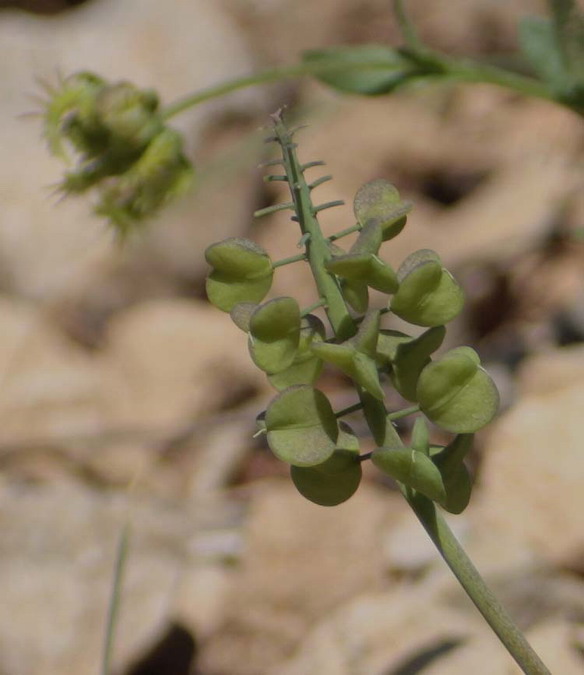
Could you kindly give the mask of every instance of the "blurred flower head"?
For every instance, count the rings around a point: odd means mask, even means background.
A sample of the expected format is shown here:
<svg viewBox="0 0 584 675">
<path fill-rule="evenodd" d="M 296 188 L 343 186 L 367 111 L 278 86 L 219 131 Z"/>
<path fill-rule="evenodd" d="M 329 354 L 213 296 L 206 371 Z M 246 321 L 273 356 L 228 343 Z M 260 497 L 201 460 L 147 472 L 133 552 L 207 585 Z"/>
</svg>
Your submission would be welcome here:
<svg viewBox="0 0 584 675">
<path fill-rule="evenodd" d="M 129 82 L 109 83 L 93 73 L 79 72 L 61 81 L 57 87 L 47 87 L 49 96 L 43 111 L 44 133 L 52 153 L 64 159 L 70 167 L 58 189 L 66 195 L 83 193 L 93 189 L 97 195 L 95 212 L 106 217 L 120 237 L 125 237 L 140 223 L 154 214 L 172 198 L 186 191 L 192 182 L 193 168 L 183 152 L 182 137 L 178 132 L 166 126 L 159 109 L 159 100 L 155 91 L 139 89 Z"/>
</svg>

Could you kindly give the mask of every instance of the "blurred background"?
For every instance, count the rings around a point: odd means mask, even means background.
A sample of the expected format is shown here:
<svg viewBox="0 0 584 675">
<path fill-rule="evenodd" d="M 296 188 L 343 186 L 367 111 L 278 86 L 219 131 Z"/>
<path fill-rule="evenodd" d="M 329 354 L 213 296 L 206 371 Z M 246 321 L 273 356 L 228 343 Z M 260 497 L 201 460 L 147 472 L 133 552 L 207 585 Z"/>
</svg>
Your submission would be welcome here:
<svg viewBox="0 0 584 675">
<path fill-rule="evenodd" d="M 228 236 L 251 236 L 277 259 L 295 254 L 299 234 L 285 215 L 253 221 L 252 211 L 278 202 L 284 193 L 261 180 L 268 115 L 284 104 L 293 120 L 309 124 L 298 136 L 302 161 L 325 160 L 335 180 L 318 189 L 321 200 L 344 199 L 348 205 L 322 214 L 327 233 L 353 224 L 352 197 L 361 184 L 373 178 L 388 178 L 415 207 L 404 232 L 383 251 L 394 266 L 416 248 L 434 248 L 467 290 L 466 310 L 450 329 L 445 347 L 473 344 L 501 388 L 501 418 L 478 435 L 471 463 L 477 484 L 468 512 L 448 519 L 465 547 L 555 674 L 584 672 L 584 450 L 581 430 L 584 405 L 584 251 L 584 126 L 575 113 L 489 86 L 427 86 L 376 99 L 342 96 L 304 79 L 246 90 L 198 107 L 175 118 L 198 173 L 195 188 L 121 248 L 86 199 L 58 200 L 53 193 L 64 167 L 47 153 L 39 120 L 23 114 L 40 109 L 41 84 L 82 69 L 158 90 L 164 102 L 258 69 L 297 62 L 301 50 L 338 44 L 401 41 L 387 0 L 87 0 L 0 1 L 0 456 L 0 675 L 88 675 L 99 671 L 118 540 L 126 522 L 131 530 L 114 654 L 115 673 L 122 675 L 458 675 L 508 675 L 519 672 L 444 567 L 395 487 L 371 470 L 352 500 L 332 510 L 312 505 L 297 494 L 282 464 L 253 435 L 255 418 L 274 393 L 247 356 L 246 337 L 204 299 L 205 246 Z M 517 67 L 515 27 L 520 16 L 545 12 L 545 3 L 534 0 L 409 0 L 412 16 L 424 40 L 438 49 Z M 278 271 L 272 294 L 292 294 L 307 305 L 315 300 L 310 282 L 293 265 Z M 331 372 L 319 384 L 339 409 L 355 400 L 349 382 Z"/>
</svg>

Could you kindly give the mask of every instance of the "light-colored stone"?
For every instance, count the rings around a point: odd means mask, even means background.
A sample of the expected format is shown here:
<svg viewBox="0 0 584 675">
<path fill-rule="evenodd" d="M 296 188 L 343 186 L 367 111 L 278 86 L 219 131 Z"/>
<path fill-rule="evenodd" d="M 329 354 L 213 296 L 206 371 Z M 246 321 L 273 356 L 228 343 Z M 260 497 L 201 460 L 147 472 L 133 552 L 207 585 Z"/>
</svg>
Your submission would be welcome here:
<svg viewBox="0 0 584 675">
<path fill-rule="evenodd" d="M 101 663 L 107 611 L 113 580 L 114 562 L 121 530 L 126 522 L 130 523 L 129 547 L 121 589 L 121 604 L 115 635 L 115 667 L 119 667 L 148 647 L 170 621 L 180 618 L 189 631 L 205 633 L 212 629 L 222 605 L 229 578 L 219 559 L 200 560 L 193 545 L 198 536 L 202 505 L 193 510 L 164 501 L 128 500 L 123 496 L 109 496 L 72 486 L 56 487 L 3 487 L 0 491 L 2 537 L 0 541 L 0 572 L 6 585 L 2 597 L 3 612 L 0 621 L 0 671 L 22 675 L 93 674 Z M 188 614 L 184 609 L 189 606 L 197 607 Z M 216 517 L 221 510 L 214 504 Z"/>
<path fill-rule="evenodd" d="M 407 585 L 385 593 L 365 594 L 346 604 L 330 617 L 325 619 L 310 632 L 294 657 L 270 670 L 270 675 L 303 675 L 307 673 L 329 673 L 336 675 L 351 675 L 355 673 L 381 674 L 396 671 L 417 657 L 443 644 L 467 641 L 474 645 L 483 637 L 480 618 L 446 607 L 436 592 L 436 586 L 427 585 L 415 589 Z M 498 649 L 496 638 L 488 635 L 484 638 L 494 652 Z M 477 670 L 482 675 L 490 675 L 495 671 Z M 446 656 L 442 655 L 430 660 L 431 664 Z M 464 671 L 450 671 L 453 675 Z"/>
<path fill-rule="evenodd" d="M 288 480 L 279 480 L 255 485 L 246 530 L 246 545 L 223 623 L 205 647 L 202 656 L 202 668 L 209 673 L 227 672 L 239 675 L 266 672 L 291 652 L 313 622 L 350 598 L 364 592 L 383 589 L 385 568 L 379 539 L 384 529 L 403 508 L 400 496 L 380 493 L 365 483 L 346 504 L 329 509 L 311 504 L 299 495 Z"/>
<path fill-rule="evenodd" d="M 108 401 L 109 413 L 120 424 L 143 425 L 146 421 L 151 428 L 167 429 L 205 416 L 240 387 L 252 386 L 265 387 L 265 377 L 252 363 L 246 348 L 246 337 L 232 322 L 228 316 L 205 303 L 177 299 L 153 301 L 136 306 L 122 313 L 110 322 L 104 359 L 111 366 L 112 384 Z"/>
<path fill-rule="evenodd" d="M 3 443 L 37 442 L 92 433 L 102 428 L 104 420 L 99 403 L 102 379 L 97 361 L 67 339 L 33 305 L 2 296 L 0 303 L 0 422 Z"/>
<path fill-rule="evenodd" d="M 476 528 L 503 532 L 503 536 L 517 539 L 540 555 L 553 560 L 567 559 L 584 549 L 582 514 L 584 510 L 584 461 L 582 437 L 582 411 L 584 407 L 584 387 L 582 378 L 575 379 L 571 376 L 581 371 L 584 358 L 583 347 L 572 347 L 535 360 L 533 374 L 528 361 L 523 367 L 523 378 L 528 390 L 494 427 L 486 448 L 477 503 Z M 559 373 L 563 371 L 569 373 L 563 385 Z M 546 377 L 550 384 L 549 391 L 546 385 Z"/>
</svg>

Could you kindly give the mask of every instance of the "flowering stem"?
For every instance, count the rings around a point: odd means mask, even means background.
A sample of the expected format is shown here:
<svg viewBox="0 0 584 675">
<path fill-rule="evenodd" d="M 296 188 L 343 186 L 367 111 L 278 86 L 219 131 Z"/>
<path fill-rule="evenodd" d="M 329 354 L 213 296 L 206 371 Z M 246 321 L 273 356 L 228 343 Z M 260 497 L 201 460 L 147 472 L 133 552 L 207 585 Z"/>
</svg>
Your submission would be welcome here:
<svg viewBox="0 0 584 675">
<path fill-rule="evenodd" d="M 388 70 L 388 61 L 374 60 L 351 65 L 345 61 L 331 61 L 325 62 L 307 62 L 267 69 L 250 75 L 234 79 L 196 92 L 178 100 L 165 108 L 162 112 L 162 119 L 167 120 L 197 105 L 249 87 L 305 76 L 317 76 L 321 74 L 354 70 Z M 495 84 L 528 96 L 550 100 L 557 100 L 545 84 L 533 78 L 521 75 L 499 68 L 485 65 L 468 60 L 454 60 L 425 50 L 421 52 L 404 50 L 403 55 L 411 57 L 413 66 L 418 59 L 426 63 L 430 59 L 437 70 L 432 76 L 454 81 Z"/>
<path fill-rule="evenodd" d="M 466 554 L 431 500 L 398 483 L 403 494 L 442 556 L 472 601 L 515 660 L 527 675 L 551 675 L 546 667 L 490 590 Z M 345 340 L 356 332 L 357 326 L 346 305 L 339 286 L 335 278 L 326 271 L 325 264 L 330 257 L 330 250 L 316 218 L 316 212 L 298 160 L 291 132 L 286 128 L 279 112 L 273 115 L 275 138 L 281 147 L 284 164 L 297 217 L 303 236 L 307 238 L 306 246 L 308 259 L 319 295 L 326 300 L 326 312 L 337 340 Z M 356 384 L 363 413 L 377 446 L 404 447 L 401 439 L 395 428 L 383 402 Z M 399 412 L 410 414 L 417 411 L 418 405 Z M 367 459 L 368 455 L 363 455 L 359 461 Z M 356 405 L 349 409 L 358 409 Z"/>
</svg>

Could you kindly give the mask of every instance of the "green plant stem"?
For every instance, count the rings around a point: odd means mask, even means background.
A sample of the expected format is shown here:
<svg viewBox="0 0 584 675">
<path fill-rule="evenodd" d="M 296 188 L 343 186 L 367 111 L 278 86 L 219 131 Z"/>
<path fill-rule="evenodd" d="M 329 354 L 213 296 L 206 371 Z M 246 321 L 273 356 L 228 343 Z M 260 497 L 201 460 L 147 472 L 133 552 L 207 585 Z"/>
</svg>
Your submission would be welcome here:
<svg viewBox="0 0 584 675">
<path fill-rule="evenodd" d="M 413 405 L 413 406 L 400 410 L 390 413 L 387 416 L 388 420 L 393 421 L 400 419 L 415 413 L 419 411 L 421 406 L 417 405 Z"/>
<path fill-rule="evenodd" d="M 342 409 L 335 413 L 335 417 L 339 418 L 362 409 L 363 407 L 362 402 L 360 401 L 347 407 Z"/>
<path fill-rule="evenodd" d="M 281 259 L 272 263 L 272 267 L 275 268 L 301 261 L 306 261 L 306 254 L 302 253 L 282 259 Z"/>
<path fill-rule="evenodd" d="M 162 111 L 162 118 L 167 120 L 195 106 L 239 90 L 251 87 L 303 76 L 316 76 L 337 71 L 355 70 L 388 69 L 387 62 L 379 61 L 363 62 L 353 65 L 331 61 L 327 63 L 303 63 L 267 69 L 250 75 L 234 79 L 193 93 L 172 103 Z M 559 102 L 545 84 L 535 79 L 517 74 L 503 69 L 481 64 L 468 60 L 454 60 L 426 50 L 422 51 L 407 49 L 403 53 L 412 59 L 413 65 L 418 61 L 423 64 L 431 63 L 435 68 L 435 72 L 427 75 L 434 76 L 439 75 L 443 78 L 461 82 L 484 83 L 498 85 L 528 96 Z"/>
<path fill-rule="evenodd" d="M 400 485 L 403 494 L 442 556 L 472 601 L 515 660 L 527 675 L 551 675 L 520 631 L 491 592 L 441 516 L 433 502 Z M 290 187 L 303 237 L 307 235 L 307 254 L 319 295 L 327 300 L 326 311 L 337 339 L 344 339 L 356 331 L 356 323 L 351 316 L 342 296 L 339 286 L 334 277 L 325 271 L 325 262 L 331 257 L 328 245 L 317 221 L 310 197 L 310 192 L 304 179 L 295 151 L 295 146 L 279 112 L 272 116 L 276 137 L 281 146 Z M 389 417 L 383 401 L 375 398 L 361 387 L 357 386 L 360 400 L 367 423 L 378 446 L 394 446 L 403 444 Z"/>
<path fill-rule="evenodd" d="M 325 269 L 324 262 L 332 257 L 327 242 L 322 233 L 316 217 L 316 210 L 311 201 L 310 190 L 303 177 L 301 165 L 296 156 L 295 147 L 291 134 L 283 123 L 280 111 L 272 116 L 275 132 L 282 149 L 284 164 L 289 180 L 290 190 L 294 203 L 302 234 L 302 238 L 306 243 L 306 253 L 320 296 L 326 300 L 326 312 L 336 337 L 343 340 L 356 333 L 356 326 L 347 309 L 336 278 Z"/>
<path fill-rule="evenodd" d="M 111 675 L 111 664 L 113 652 L 115 633 L 120 608 L 121 598 L 121 593 L 125 567 L 128 553 L 130 537 L 130 525 L 128 520 L 123 525 L 120 535 L 116 552 L 116 558 L 114 568 L 113 582 L 108 610 L 101 668 L 101 675 Z"/>
<path fill-rule="evenodd" d="M 504 69 L 464 59 L 457 60 L 446 57 L 440 56 L 439 61 L 444 68 L 444 77 L 453 81 L 482 84 L 493 84 L 510 90 L 528 97 L 540 98 L 545 100 L 559 102 L 546 84 L 531 77 L 524 76 Z"/>
<path fill-rule="evenodd" d="M 316 309 L 317 309 L 326 305 L 326 301 L 324 298 L 320 298 L 320 299 L 311 305 L 305 308 L 300 312 L 300 316 L 303 317 L 307 316 L 309 314 Z"/>
<path fill-rule="evenodd" d="M 355 224 L 355 225 L 344 229 L 328 237 L 328 242 L 333 242 L 348 235 L 361 230 L 362 229 L 360 224 Z"/>
<path fill-rule="evenodd" d="M 341 69 L 347 67 L 343 66 L 327 64 L 299 63 L 294 65 L 271 68 L 246 76 L 234 79 L 202 90 L 186 96 L 165 108 L 162 113 L 163 119 L 168 119 L 192 107 L 239 90 L 255 86 L 308 75 L 315 75 L 322 72 Z M 387 68 L 387 64 L 378 63 L 379 67 Z"/>
<path fill-rule="evenodd" d="M 526 675 L 552 675 L 548 669 L 527 641 L 496 597 L 485 583 L 480 574 L 446 523 L 433 502 L 419 494 L 413 495 L 404 493 L 407 500 L 444 560 L 479 611 Z"/>
</svg>

